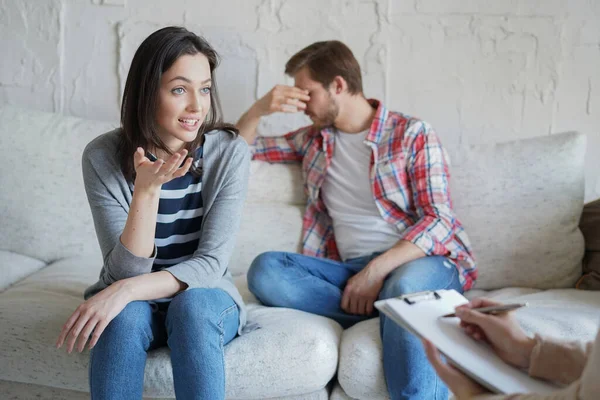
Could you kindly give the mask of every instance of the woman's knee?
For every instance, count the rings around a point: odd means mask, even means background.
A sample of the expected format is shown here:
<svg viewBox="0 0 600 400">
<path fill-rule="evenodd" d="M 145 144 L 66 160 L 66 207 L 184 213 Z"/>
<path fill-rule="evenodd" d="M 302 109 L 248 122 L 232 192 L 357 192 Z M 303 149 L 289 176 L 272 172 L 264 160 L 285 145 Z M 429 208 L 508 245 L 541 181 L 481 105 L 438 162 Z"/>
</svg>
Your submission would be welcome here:
<svg viewBox="0 0 600 400">
<path fill-rule="evenodd" d="M 135 301 L 128 304 L 108 325 L 100 337 L 100 339 L 108 340 L 123 343 L 133 338 L 146 338 L 151 339 L 152 333 L 151 325 L 152 311 L 150 304 L 144 301 Z"/>
<path fill-rule="evenodd" d="M 237 312 L 237 305 L 228 293 L 220 289 L 208 288 L 198 288 L 185 291 L 174 297 L 169 306 L 167 314 L 166 323 L 169 336 L 176 335 L 183 335 L 187 337 L 193 337 L 195 341 L 207 337 L 217 336 L 221 333 L 222 327 L 222 322 L 229 312 Z"/>
<path fill-rule="evenodd" d="M 172 299 L 168 309 L 168 315 L 173 318 L 186 320 L 195 319 L 202 319 L 215 320 L 218 316 L 221 303 L 228 302 L 235 304 L 229 295 L 224 291 L 220 289 L 210 288 L 197 288 L 187 290 L 178 294 Z"/>
</svg>

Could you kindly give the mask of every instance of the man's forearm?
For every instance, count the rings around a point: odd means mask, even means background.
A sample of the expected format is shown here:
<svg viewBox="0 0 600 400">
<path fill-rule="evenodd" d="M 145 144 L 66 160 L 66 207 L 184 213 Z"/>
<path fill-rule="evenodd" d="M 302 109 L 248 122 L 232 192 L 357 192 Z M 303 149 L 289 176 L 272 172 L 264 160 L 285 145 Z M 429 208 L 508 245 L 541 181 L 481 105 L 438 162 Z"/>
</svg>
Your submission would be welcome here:
<svg viewBox="0 0 600 400">
<path fill-rule="evenodd" d="M 369 265 L 377 275 L 384 279 L 394 270 L 399 266 L 427 255 L 416 245 L 406 240 L 399 240 L 394 246 L 371 261 Z"/>
<path fill-rule="evenodd" d="M 242 115 L 236 124 L 241 136 L 244 138 L 249 145 L 253 145 L 256 139 L 257 133 L 257 128 L 260 121 L 261 116 L 255 107 L 251 107 L 247 112 Z"/>
</svg>

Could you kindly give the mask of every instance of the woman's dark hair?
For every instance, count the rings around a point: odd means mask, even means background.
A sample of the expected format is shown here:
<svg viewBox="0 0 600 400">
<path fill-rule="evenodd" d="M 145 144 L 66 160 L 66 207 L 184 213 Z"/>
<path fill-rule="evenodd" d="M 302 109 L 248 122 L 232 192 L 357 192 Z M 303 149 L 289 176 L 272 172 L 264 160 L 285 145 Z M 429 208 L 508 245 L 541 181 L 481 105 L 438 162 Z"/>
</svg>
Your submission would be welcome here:
<svg viewBox="0 0 600 400">
<path fill-rule="evenodd" d="M 159 137 L 156 116 L 162 74 L 170 68 L 181 55 L 203 54 L 208 59 L 212 80 L 210 109 L 194 141 L 186 145 L 189 154 L 193 155 L 202 142 L 203 134 L 214 129 L 225 130 L 237 135 L 235 126 L 223 122 L 220 102 L 218 96 L 216 78 L 213 73 L 219 62 L 219 56 L 205 39 L 181 27 L 165 27 L 153 33 L 141 43 L 133 58 L 126 81 L 121 109 L 121 138 L 119 148 L 119 156 L 122 172 L 127 180 L 134 181 L 135 174 L 133 155 L 138 146 L 146 150 L 150 148 L 161 149 L 169 154 L 173 154 Z M 192 167 L 191 171 L 196 177 L 201 174 L 201 169 Z"/>
</svg>

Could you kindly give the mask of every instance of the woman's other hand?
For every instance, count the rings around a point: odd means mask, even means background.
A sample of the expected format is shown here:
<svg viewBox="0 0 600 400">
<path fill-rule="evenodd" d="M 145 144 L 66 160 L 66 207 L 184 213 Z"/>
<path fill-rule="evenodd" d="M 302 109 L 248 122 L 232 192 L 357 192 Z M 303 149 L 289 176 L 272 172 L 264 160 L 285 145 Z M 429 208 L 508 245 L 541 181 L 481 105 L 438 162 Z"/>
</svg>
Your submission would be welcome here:
<svg viewBox="0 0 600 400">
<path fill-rule="evenodd" d="M 77 343 L 77 351 L 82 352 L 89 337 L 92 335 L 89 344 L 89 349 L 93 348 L 102 333 L 108 325 L 125 307 L 130 302 L 127 290 L 124 281 L 118 281 L 108 287 L 95 295 L 80 305 L 68 319 L 64 325 L 56 343 L 56 347 L 59 348 L 66 342 L 68 353 L 71 353 Z"/>
<path fill-rule="evenodd" d="M 441 359 L 439 351 L 437 349 L 432 343 L 425 339 L 422 340 L 427 356 L 427 357 L 438 375 L 445 383 L 458 400 L 468 400 L 475 396 L 488 393 L 490 392 L 454 367 L 446 363 Z"/>
</svg>

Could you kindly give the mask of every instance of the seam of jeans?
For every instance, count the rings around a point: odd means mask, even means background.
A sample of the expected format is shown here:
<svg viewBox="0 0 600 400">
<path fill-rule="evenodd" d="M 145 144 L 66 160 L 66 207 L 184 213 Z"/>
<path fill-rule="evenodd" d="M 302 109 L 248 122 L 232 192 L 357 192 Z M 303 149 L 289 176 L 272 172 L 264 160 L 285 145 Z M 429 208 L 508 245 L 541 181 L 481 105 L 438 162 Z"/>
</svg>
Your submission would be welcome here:
<svg viewBox="0 0 600 400">
<path fill-rule="evenodd" d="M 220 322 L 222 325 L 223 321 L 223 317 L 228 314 L 229 314 L 234 311 L 237 307 L 237 304 L 234 303 L 234 304 L 230 306 L 224 310 L 220 313 Z"/>
<path fill-rule="evenodd" d="M 93 394 L 94 392 L 92 385 L 93 381 L 92 377 L 93 373 L 92 371 L 93 365 L 92 356 L 93 358 L 93 348 L 90 354 L 89 374 L 89 378 L 90 392 L 90 399 L 93 400 L 94 396 Z"/>
<path fill-rule="evenodd" d="M 283 256 L 284 266 L 286 269 L 289 268 L 290 263 L 289 256 L 289 255 L 286 251 Z"/>
<path fill-rule="evenodd" d="M 225 361 L 224 363 L 225 358 L 224 349 L 224 331 L 223 324 L 224 316 L 233 306 L 226 308 L 220 315 L 220 318 L 218 324 L 217 323 L 220 333 L 220 339 L 221 361 L 222 373 L 224 377 L 226 373 L 225 368 Z"/>
<path fill-rule="evenodd" d="M 453 265 L 453 270 L 454 270 L 452 275 L 450 279 L 446 285 L 445 285 L 443 289 L 445 290 L 452 285 L 453 282 L 456 275 L 457 277 L 458 273 L 458 270 L 455 265 L 454 267 Z M 445 260 L 444 262 L 446 262 Z"/>
<path fill-rule="evenodd" d="M 147 336 L 149 341 L 148 344 L 146 351 L 151 347 L 154 340 L 154 334 L 151 326 L 150 328 L 150 332 Z M 165 320 L 166 322 L 166 317 Z"/>
</svg>

